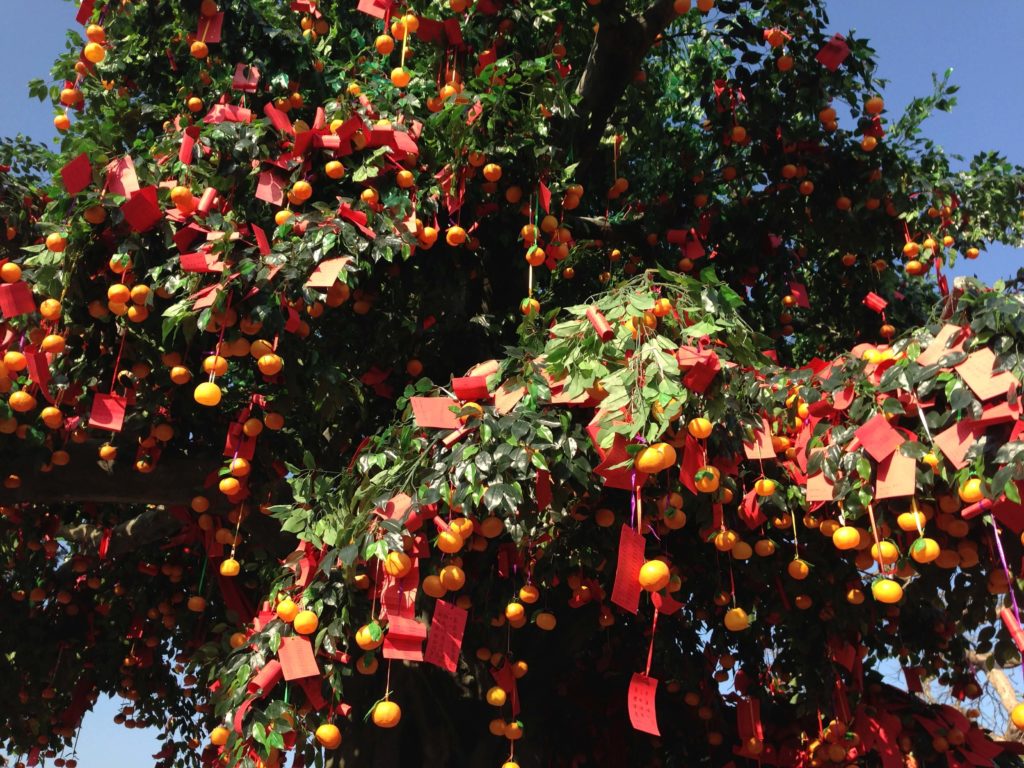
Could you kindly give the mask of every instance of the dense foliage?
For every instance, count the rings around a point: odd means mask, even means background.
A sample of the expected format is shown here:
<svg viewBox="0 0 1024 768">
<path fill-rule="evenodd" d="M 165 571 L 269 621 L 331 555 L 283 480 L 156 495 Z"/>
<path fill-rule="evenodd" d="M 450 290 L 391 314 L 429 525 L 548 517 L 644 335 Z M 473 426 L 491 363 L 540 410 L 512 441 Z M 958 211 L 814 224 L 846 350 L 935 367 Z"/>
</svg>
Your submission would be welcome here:
<svg viewBox="0 0 1024 768">
<path fill-rule="evenodd" d="M 123 700 L 120 722 L 163 729 L 159 765 L 281 765 L 290 750 L 299 765 L 582 765 L 1017 765 L 1016 750 L 976 725 L 981 669 L 1019 664 L 1015 565 L 1022 550 L 1020 406 L 1024 309 L 1014 292 L 945 278 L 945 264 L 1022 237 L 1022 171 L 992 152 L 959 169 L 921 133 L 927 115 L 956 101 L 948 77 L 898 118 L 888 116 L 866 40 L 833 38 L 820 0 L 616 0 L 391 4 L 384 0 L 205 0 L 85 3 L 51 78 L 30 87 L 55 104 L 61 151 L 5 143 L 2 180 L 0 454 L 4 458 L 2 740 L 9 754 L 73 767 L 76 728 L 100 693 Z M 914 683 L 949 690 L 962 707 L 940 706 L 882 682 L 896 666 Z"/>
</svg>

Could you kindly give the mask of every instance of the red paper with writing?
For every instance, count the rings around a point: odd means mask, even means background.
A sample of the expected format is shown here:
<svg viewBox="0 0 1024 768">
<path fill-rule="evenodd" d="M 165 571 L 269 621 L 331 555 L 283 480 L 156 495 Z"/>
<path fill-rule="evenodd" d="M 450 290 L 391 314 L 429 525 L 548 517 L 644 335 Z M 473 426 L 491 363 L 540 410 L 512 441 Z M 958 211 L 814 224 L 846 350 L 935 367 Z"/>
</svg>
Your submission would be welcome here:
<svg viewBox="0 0 1024 768">
<path fill-rule="evenodd" d="M 657 723 L 655 700 L 658 681 L 641 673 L 634 673 L 629 685 L 627 701 L 630 721 L 634 729 L 656 736 L 661 736 Z"/>
<path fill-rule="evenodd" d="M 125 397 L 113 394 L 103 394 L 97 393 L 94 397 L 92 408 L 90 413 L 89 426 L 95 428 L 104 429 L 114 432 L 120 432 L 123 426 L 127 401 Z"/>
<path fill-rule="evenodd" d="M 320 671 L 315 659 L 311 643 L 308 638 L 300 636 L 292 636 L 288 637 L 282 637 L 278 653 L 284 679 L 288 681 L 302 678 L 319 676 Z"/>
<path fill-rule="evenodd" d="M 435 604 L 434 612 L 428 635 L 427 645 L 424 657 L 426 661 L 451 673 L 456 672 L 465 627 L 468 615 L 467 611 L 443 600 L 438 600 Z"/>
<path fill-rule="evenodd" d="M 641 590 L 639 582 L 639 574 L 644 562 L 645 539 L 642 535 L 634 531 L 628 525 L 623 524 L 620 534 L 617 565 L 611 600 L 615 604 L 636 615 L 638 609 Z"/>
</svg>

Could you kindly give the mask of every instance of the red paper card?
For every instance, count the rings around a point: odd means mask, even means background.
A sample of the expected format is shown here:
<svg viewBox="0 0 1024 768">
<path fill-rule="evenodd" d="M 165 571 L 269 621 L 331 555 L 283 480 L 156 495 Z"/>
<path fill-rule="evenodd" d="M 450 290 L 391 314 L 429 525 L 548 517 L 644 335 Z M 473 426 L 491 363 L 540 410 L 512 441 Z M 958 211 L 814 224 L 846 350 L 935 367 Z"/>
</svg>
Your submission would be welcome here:
<svg viewBox="0 0 1024 768">
<path fill-rule="evenodd" d="M 130 198 L 140 187 L 133 162 L 129 156 L 125 156 L 106 165 L 106 176 L 105 187 L 108 192 Z"/>
<path fill-rule="evenodd" d="M 797 306 L 803 308 L 810 308 L 809 295 L 806 287 L 803 283 L 792 281 L 790 284 L 790 293 L 793 297 Z"/>
<path fill-rule="evenodd" d="M 257 188 L 255 193 L 255 197 L 272 205 L 279 206 L 284 204 L 284 183 L 274 172 L 269 170 L 260 172 L 258 177 Z"/>
<path fill-rule="evenodd" d="M 76 22 L 84 26 L 89 21 L 92 16 L 95 6 L 95 0 L 82 0 L 76 16 Z"/>
<path fill-rule="evenodd" d="M 459 429 L 462 425 L 457 415 L 450 410 L 452 406 L 458 406 L 458 402 L 452 398 L 444 397 L 411 397 L 410 401 L 416 423 L 419 427 L 445 429 Z"/>
<path fill-rule="evenodd" d="M 20 280 L 17 282 L 0 284 L 0 310 L 5 318 L 9 318 L 34 312 L 36 308 L 31 289 L 26 282 Z"/>
<path fill-rule="evenodd" d="M 212 306 L 216 301 L 222 289 L 219 284 L 203 287 L 192 296 L 194 309 L 202 309 Z"/>
<path fill-rule="evenodd" d="M 315 658 L 310 640 L 301 636 L 289 636 L 281 638 L 278 654 L 284 679 L 288 681 L 321 675 Z"/>
<path fill-rule="evenodd" d="M 510 412 L 526 394 L 526 386 L 511 387 L 507 382 L 500 386 L 494 394 L 494 400 L 495 412 L 499 415 L 504 415 Z"/>
<path fill-rule="evenodd" d="M 628 525 L 623 524 L 620 533 L 616 571 L 611 600 L 615 604 L 635 615 L 638 611 L 641 589 L 639 582 L 639 575 L 644 562 L 645 540 L 642 535 L 634 531 Z"/>
<path fill-rule="evenodd" d="M 412 661 L 424 661 L 423 643 L 427 635 L 427 627 L 413 619 L 392 615 L 388 615 L 388 628 L 382 647 L 382 656 L 386 659 L 396 659 Z"/>
<path fill-rule="evenodd" d="M 817 61 L 830 71 L 835 72 L 850 54 L 850 50 L 843 36 L 837 33 L 819 51 L 816 57 Z"/>
<path fill-rule="evenodd" d="M 960 344 L 954 345 L 950 348 L 946 348 L 953 339 L 960 335 L 963 330 L 959 325 L 945 324 L 933 340 L 928 344 L 927 348 L 918 355 L 915 362 L 923 366 L 928 366 L 938 362 L 945 355 L 959 348 Z"/>
<path fill-rule="evenodd" d="M 752 442 L 743 441 L 743 446 L 746 458 L 750 460 L 765 460 L 777 458 L 773 447 L 770 429 L 768 421 L 762 418 L 762 426 L 756 431 Z"/>
<path fill-rule="evenodd" d="M 979 426 L 972 421 L 962 421 L 954 424 L 934 437 L 934 443 L 942 452 L 943 456 L 957 469 L 961 469 L 966 465 L 965 456 L 970 448 L 984 432 L 984 428 Z"/>
<path fill-rule="evenodd" d="M 855 387 L 851 384 L 842 390 L 838 390 L 832 393 L 833 408 L 838 411 L 844 411 L 851 405 L 855 397 Z"/>
<path fill-rule="evenodd" d="M 656 736 L 661 736 L 657 723 L 655 700 L 658 681 L 641 673 L 634 673 L 629 685 L 628 696 L 628 708 L 631 725 L 637 730 Z"/>
<path fill-rule="evenodd" d="M 365 13 L 379 19 L 384 19 L 386 15 L 387 10 L 392 4 L 387 0 L 359 0 L 357 7 L 358 11 Z"/>
<path fill-rule="evenodd" d="M 136 192 L 124 203 L 120 206 L 125 218 L 135 232 L 145 232 L 152 228 L 163 219 L 163 213 L 157 201 L 157 186 L 149 186 Z"/>
<path fill-rule="evenodd" d="M 896 450 L 887 458 L 879 462 L 878 466 L 875 498 L 878 500 L 908 496 L 913 496 L 915 492 L 915 478 L 916 462 L 914 458 L 903 455 L 900 451 Z"/>
<path fill-rule="evenodd" d="M 74 195 L 88 187 L 92 182 L 92 169 L 87 153 L 83 153 L 62 167 L 60 172 L 62 180 L 68 194 Z"/>
<path fill-rule="evenodd" d="M 487 386 L 487 381 L 488 377 L 484 375 L 477 375 L 475 376 L 453 377 L 452 382 L 452 390 L 460 400 L 466 401 L 477 400 L 485 400 L 490 399 L 490 393 Z"/>
<path fill-rule="evenodd" d="M 95 428 L 104 429 L 114 432 L 120 432 L 123 426 L 127 401 L 125 397 L 114 394 L 101 394 L 97 393 L 94 397 L 92 408 L 90 413 L 89 426 Z"/>
<path fill-rule="evenodd" d="M 878 414 L 856 430 L 854 434 L 864 448 L 872 458 L 879 462 L 891 455 L 906 440 L 889 423 L 883 414 Z"/>
<path fill-rule="evenodd" d="M 256 91 L 260 78 L 260 71 L 255 66 L 238 63 L 233 74 L 232 85 L 232 89 L 253 93 Z"/>
<path fill-rule="evenodd" d="M 986 347 L 970 354 L 961 364 L 954 366 L 956 370 L 980 400 L 987 400 L 999 396 L 1006 397 L 1011 387 L 1020 383 L 1010 371 L 1005 371 L 995 374 L 993 368 L 996 362 L 996 355 L 990 348 Z"/>
<path fill-rule="evenodd" d="M 261 255 L 267 255 L 271 253 L 271 246 L 264 230 L 260 227 L 252 223 L 251 227 L 256 240 L 258 249 Z"/>
<path fill-rule="evenodd" d="M 286 114 L 282 111 L 277 109 L 272 103 L 269 102 L 264 105 L 264 113 L 274 127 L 280 132 L 294 135 L 295 131 L 291 123 Z"/>
<path fill-rule="evenodd" d="M 224 12 L 221 11 L 210 16 L 201 16 L 198 23 L 196 39 L 208 43 L 217 43 L 221 42 L 222 31 L 224 16 Z"/>
<path fill-rule="evenodd" d="M 305 283 L 305 287 L 310 288 L 330 288 L 337 280 L 340 273 L 348 263 L 352 261 L 351 257 L 346 256 L 329 259 L 318 264 Z"/>
<path fill-rule="evenodd" d="M 465 627 L 468 615 L 467 611 L 443 600 L 437 600 L 430 628 L 424 657 L 426 661 L 451 673 L 456 672 Z"/>
<path fill-rule="evenodd" d="M 225 265 L 221 262 L 216 254 L 201 251 L 194 253 L 180 255 L 179 259 L 181 268 L 184 272 L 200 273 L 223 272 Z"/>
</svg>

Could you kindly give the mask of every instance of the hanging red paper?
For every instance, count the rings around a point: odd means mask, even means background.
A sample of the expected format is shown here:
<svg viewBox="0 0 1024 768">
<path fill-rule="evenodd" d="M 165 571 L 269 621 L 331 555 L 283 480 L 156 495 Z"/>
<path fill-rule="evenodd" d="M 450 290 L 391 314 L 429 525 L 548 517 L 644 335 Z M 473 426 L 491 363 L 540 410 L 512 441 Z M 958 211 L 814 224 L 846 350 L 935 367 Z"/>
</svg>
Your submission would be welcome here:
<svg viewBox="0 0 1024 768">
<path fill-rule="evenodd" d="M 198 22 L 196 37 L 197 40 L 208 43 L 220 43 L 224 18 L 224 12 L 220 11 L 210 16 L 201 16 Z"/>
<path fill-rule="evenodd" d="M 410 402 L 416 423 L 419 427 L 446 429 L 457 429 L 462 426 L 458 416 L 450 408 L 458 406 L 458 401 L 445 397 L 411 397 Z"/>
<path fill-rule="evenodd" d="M 232 89 L 255 94 L 260 80 L 260 71 L 255 66 L 239 63 L 235 68 L 232 80 Z"/>
<path fill-rule="evenodd" d="M 539 184 L 539 195 L 540 205 L 546 213 L 550 213 L 551 192 L 545 183 L 542 180 Z"/>
<path fill-rule="evenodd" d="M 5 318 L 10 318 L 36 311 L 36 306 L 33 298 L 31 289 L 26 282 L 20 280 L 16 282 L 0 284 L 0 310 Z"/>
<path fill-rule="evenodd" d="M 468 615 L 467 611 L 443 600 L 437 600 L 435 606 L 430 628 L 424 657 L 426 661 L 451 673 L 456 672 L 465 627 Z"/>
<path fill-rule="evenodd" d="M 272 171 L 267 170 L 260 173 L 258 177 L 257 186 L 255 197 L 272 205 L 279 206 L 284 204 L 284 183 L 282 179 Z"/>
<path fill-rule="evenodd" d="M 980 400 L 987 400 L 999 396 L 1006 397 L 1011 388 L 1020 384 L 1011 371 L 993 372 L 996 362 L 995 354 L 990 347 L 985 347 L 970 354 L 965 360 L 954 368 Z"/>
<path fill-rule="evenodd" d="M 427 628 L 414 619 L 397 616 L 388 616 L 388 630 L 385 635 L 382 647 L 382 656 L 386 659 L 394 659 L 410 661 L 424 661 L 423 643 L 427 636 Z"/>
<path fill-rule="evenodd" d="M 321 674 L 313 652 L 311 643 L 308 638 L 300 636 L 289 636 L 281 638 L 278 654 L 284 680 L 288 681 L 310 677 L 317 677 Z"/>
<path fill-rule="evenodd" d="M 929 344 L 925 350 L 919 354 L 915 361 L 919 365 L 926 366 L 933 365 L 946 355 L 962 347 L 962 339 L 957 343 L 952 343 L 965 334 L 965 329 L 953 324 L 946 324 Z"/>
<path fill-rule="evenodd" d="M 163 219 L 163 213 L 157 201 L 157 186 L 150 186 L 133 193 L 130 198 L 120 206 L 126 220 L 135 232 L 145 232 L 151 229 Z"/>
<path fill-rule="evenodd" d="M 643 536 L 624 523 L 620 532 L 616 571 L 611 600 L 615 604 L 635 615 L 638 610 L 641 591 L 639 580 L 640 571 L 644 563 L 645 540 Z"/>
<path fill-rule="evenodd" d="M 915 495 L 915 474 L 916 462 L 914 458 L 906 456 L 900 451 L 896 450 L 890 456 L 879 463 L 878 468 L 875 498 L 878 500 Z"/>
<path fill-rule="evenodd" d="M 835 72 L 851 53 L 843 35 L 836 33 L 819 51 L 816 55 L 817 61 L 823 65 L 827 70 Z"/>
<path fill-rule="evenodd" d="M 743 441 L 743 447 L 747 460 L 768 460 L 777 458 L 773 447 L 771 434 L 769 425 L 766 419 L 762 419 L 761 425 L 754 433 L 752 441 Z"/>
<path fill-rule="evenodd" d="M 265 697 L 282 678 L 283 674 L 281 663 L 277 660 L 272 659 L 249 681 L 247 689 L 250 694 L 254 694 L 261 698 Z"/>
<path fill-rule="evenodd" d="M 91 19 L 95 6 L 95 0 L 82 0 L 81 4 L 77 12 L 76 17 L 77 23 L 84 26 Z"/>
<path fill-rule="evenodd" d="M 103 429 L 114 432 L 121 432 L 123 425 L 127 401 L 125 397 L 114 394 L 103 394 L 97 393 L 94 397 L 89 420 L 89 427 Z"/>
<path fill-rule="evenodd" d="M 60 172 L 64 186 L 69 195 L 75 195 L 88 187 L 92 182 L 92 169 L 87 153 L 83 153 L 63 166 Z"/>
<path fill-rule="evenodd" d="M 655 700 L 658 680 L 640 673 L 634 673 L 630 681 L 627 698 L 630 721 L 634 729 L 656 736 L 661 736 L 657 723 Z"/>
<path fill-rule="evenodd" d="M 110 162 L 106 167 L 105 189 L 112 194 L 119 195 L 129 198 L 140 189 L 134 164 L 129 155 Z"/>
<path fill-rule="evenodd" d="M 884 415 L 879 413 L 856 430 L 854 434 L 871 457 L 877 461 L 881 461 L 887 458 L 902 445 L 905 440 L 891 425 Z"/>
<path fill-rule="evenodd" d="M 876 313 L 880 313 L 884 311 L 888 304 L 888 302 L 880 296 L 873 292 L 869 292 L 864 298 L 862 302 L 863 304 Z"/>
<path fill-rule="evenodd" d="M 346 265 L 352 261 L 351 257 L 345 256 L 326 260 L 318 264 L 305 283 L 305 287 L 310 288 L 330 288 L 337 280 L 339 275 Z"/>
</svg>

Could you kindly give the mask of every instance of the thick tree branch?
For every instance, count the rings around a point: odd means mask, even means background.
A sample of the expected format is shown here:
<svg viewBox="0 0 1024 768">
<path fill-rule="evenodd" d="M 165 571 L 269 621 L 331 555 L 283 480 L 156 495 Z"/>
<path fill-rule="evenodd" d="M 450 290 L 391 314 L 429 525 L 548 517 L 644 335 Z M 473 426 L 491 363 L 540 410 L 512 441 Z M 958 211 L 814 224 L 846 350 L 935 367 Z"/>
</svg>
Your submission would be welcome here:
<svg viewBox="0 0 1024 768">
<path fill-rule="evenodd" d="M 570 145 L 582 169 L 588 164 L 610 118 L 644 59 L 657 38 L 676 17 L 673 0 L 655 0 L 640 18 L 629 16 L 623 17 L 613 12 L 602 14 L 586 65 L 577 87 L 580 98 L 576 120 L 571 125 Z"/>
<path fill-rule="evenodd" d="M 111 534 L 107 552 L 107 556 L 116 556 L 164 540 L 181 529 L 181 523 L 163 507 L 147 510 L 136 517 L 111 529 Z M 103 527 L 89 524 L 81 524 L 62 529 L 61 536 L 97 551 L 103 538 Z"/>
</svg>

